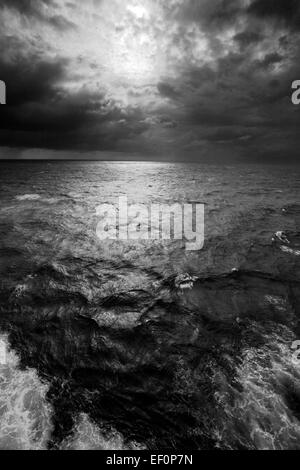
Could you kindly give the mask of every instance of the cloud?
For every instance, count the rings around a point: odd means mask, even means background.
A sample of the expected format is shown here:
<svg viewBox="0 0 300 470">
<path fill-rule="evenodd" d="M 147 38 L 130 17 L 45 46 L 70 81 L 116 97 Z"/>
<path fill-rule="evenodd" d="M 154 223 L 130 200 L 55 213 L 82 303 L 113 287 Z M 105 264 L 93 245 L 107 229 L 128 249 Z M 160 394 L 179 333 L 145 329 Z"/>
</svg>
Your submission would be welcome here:
<svg viewBox="0 0 300 470">
<path fill-rule="evenodd" d="M 180 96 L 180 92 L 178 90 L 174 89 L 172 85 L 168 84 L 169 83 L 160 82 L 157 86 L 159 93 L 163 96 L 168 98 L 175 99 Z"/>
<path fill-rule="evenodd" d="M 185 0 L 177 4 L 177 9 L 175 8 L 177 18 L 184 22 L 198 22 L 202 27 L 211 31 L 221 27 L 222 28 L 235 23 L 238 17 L 241 13 L 243 9 L 243 2 L 240 0 Z"/>
<path fill-rule="evenodd" d="M 233 39 L 237 42 L 239 46 L 243 49 L 250 47 L 259 43 L 264 39 L 264 35 L 262 33 L 254 31 L 249 30 L 245 30 L 241 32 L 240 32 L 235 35 Z"/>
<path fill-rule="evenodd" d="M 29 16 L 40 16 L 42 11 L 45 6 L 54 6 L 55 4 L 54 0 L 1 0 L 1 7 L 6 7 L 10 9 L 13 9 L 24 15 Z"/>
<path fill-rule="evenodd" d="M 100 92 L 91 92 L 84 88 L 73 92 L 62 88 L 62 83 L 66 78 L 68 61 L 64 60 L 50 62 L 38 61 L 34 57 L 11 63 L 0 62 L 0 69 L 5 82 L 9 84 L 8 99 L 8 105 L 1 108 L 0 121 L 0 140 L 2 146 L 51 148 L 56 149 L 112 149 L 116 147 L 120 139 L 128 139 L 146 129 L 148 125 L 140 123 L 142 115 L 139 110 L 123 108 Z"/>
<path fill-rule="evenodd" d="M 266 68 L 267 68 L 276 64 L 277 64 L 281 63 L 284 59 L 284 57 L 278 53 L 276 52 L 272 52 L 274 53 L 266 54 L 266 56 L 264 58 L 260 63 L 261 67 Z"/>
<path fill-rule="evenodd" d="M 69 28 L 73 28 L 76 26 L 74 24 L 62 15 L 55 13 L 57 7 L 57 3 L 53 0 L 1 0 L 0 8 L 6 8 L 10 10 L 15 12 L 25 18 L 29 20 L 37 20 L 52 26 L 60 30 L 64 30 Z"/>
<path fill-rule="evenodd" d="M 291 0 L 171 0 L 140 0 L 138 5 L 134 0 L 88 0 L 81 2 L 46 0 L 2 0 L 0 4 L 3 14 L 0 18 L 0 45 L 2 52 L 0 63 L 0 78 L 7 83 L 7 106 L 0 108 L 0 146 L 18 149 L 18 154 L 28 155 L 31 149 L 45 149 L 45 156 L 51 151 L 58 155 L 74 152 L 78 155 L 105 152 L 136 153 L 196 159 L 203 155 L 210 158 L 234 155 L 234 159 L 252 159 L 255 154 L 266 160 L 284 155 L 295 160 L 299 141 L 298 132 L 299 110 L 290 103 L 291 82 L 300 77 L 300 41 L 298 33 L 299 3 Z"/>
<path fill-rule="evenodd" d="M 284 23 L 285 25 L 294 29 L 300 29 L 300 5 L 298 0 L 254 0 L 250 5 L 248 9 L 249 14 L 256 16 L 257 18 L 268 19 L 274 19 L 280 23 Z"/>
<path fill-rule="evenodd" d="M 66 61 L 62 60 L 50 62 L 42 61 L 38 62 L 34 56 L 32 60 L 18 57 L 18 61 L 14 62 L 0 60 L 0 67 L 2 79 L 9 85 L 9 103 L 10 107 L 17 107 L 29 102 L 41 102 L 54 99 L 56 92 L 55 86 L 62 80 L 65 74 L 65 69 Z"/>
</svg>

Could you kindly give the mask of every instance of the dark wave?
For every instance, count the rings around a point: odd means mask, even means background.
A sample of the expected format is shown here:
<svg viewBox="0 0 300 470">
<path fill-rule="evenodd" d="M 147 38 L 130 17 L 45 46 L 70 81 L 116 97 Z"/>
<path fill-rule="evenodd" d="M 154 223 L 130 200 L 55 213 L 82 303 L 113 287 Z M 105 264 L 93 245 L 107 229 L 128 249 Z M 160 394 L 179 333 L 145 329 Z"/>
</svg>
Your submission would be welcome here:
<svg viewBox="0 0 300 470">
<path fill-rule="evenodd" d="M 157 450 L 298 448 L 300 440 L 300 377 L 292 346 L 300 336 L 299 311 L 300 300 L 299 257 L 294 254 L 299 248 L 299 206 L 297 202 L 297 174 L 286 180 L 284 173 L 228 168 L 184 168 L 177 174 L 174 168 L 126 167 L 77 163 L 75 168 L 65 163 L 59 165 L 24 167 L 18 172 L 5 170 L 6 191 L 0 205 L 0 330 L 7 333 L 11 348 L 9 368 L 4 372 L 12 377 L 10 385 L 5 381 L 5 400 L 16 383 L 36 402 L 43 418 L 36 434 L 37 415 L 31 407 L 30 439 L 19 446 L 58 449 L 89 445 L 89 437 L 96 446 L 106 445 L 110 439 L 117 448 L 135 448 L 135 445 Z M 139 190 L 143 196 L 145 181 L 153 183 L 147 190 L 155 201 L 171 201 L 176 189 L 176 200 L 204 201 L 206 205 L 205 247 L 199 252 L 187 253 L 181 243 L 100 243 L 95 234 L 97 205 L 127 191 L 134 202 Z M 15 199 L 38 192 L 38 200 Z M 199 184 L 191 188 L 190 181 L 197 171 Z M 287 240 L 274 236 L 279 229 L 284 232 Z M 282 251 L 283 246 L 295 252 Z"/>
<path fill-rule="evenodd" d="M 164 280 L 155 293 L 139 289 L 116 292 L 93 301 L 74 291 L 74 280 L 62 269 L 48 265 L 40 267 L 29 282 L 28 292 L 14 299 L 10 291 L 9 302 L 1 303 L 1 325 L 10 335 L 11 346 L 19 353 L 22 363 L 37 369 L 50 386 L 47 397 L 53 408 L 54 427 L 50 447 L 58 447 L 72 432 L 75 416 L 84 412 L 96 423 L 114 427 L 130 441 L 134 440 L 152 449 L 177 448 L 203 449 L 223 445 L 214 437 L 221 411 L 215 397 L 218 387 L 214 377 L 218 370 L 224 376 L 228 387 L 241 388 L 237 375 L 237 368 L 245 349 L 265 347 L 266 335 L 271 337 L 278 324 L 293 326 L 297 321 L 294 307 L 299 304 L 299 281 L 283 281 L 275 275 L 253 271 L 241 270 L 214 276 L 200 277 L 186 293 L 175 288 L 175 275 Z M 282 311 L 264 298 L 267 292 L 271 296 L 280 296 L 287 299 L 285 307 Z M 290 409 L 298 406 L 297 397 L 289 395 Z M 49 279 L 62 285 L 48 288 Z M 256 326 L 257 321 L 264 326 L 263 335 Z M 251 440 L 242 447 L 251 447 Z"/>
</svg>

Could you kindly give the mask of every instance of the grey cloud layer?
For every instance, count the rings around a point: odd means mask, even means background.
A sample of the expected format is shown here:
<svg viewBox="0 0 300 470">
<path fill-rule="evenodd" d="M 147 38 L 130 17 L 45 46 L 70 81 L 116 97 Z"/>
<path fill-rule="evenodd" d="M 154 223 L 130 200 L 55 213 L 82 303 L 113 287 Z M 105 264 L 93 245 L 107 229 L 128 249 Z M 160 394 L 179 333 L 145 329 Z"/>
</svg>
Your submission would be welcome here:
<svg viewBox="0 0 300 470">
<path fill-rule="evenodd" d="M 162 15 L 158 28 L 164 28 L 170 52 L 170 72 L 158 77 L 157 81 L 141 87 L 124 85 L 128 100 L 123 101 L 109 93 L 99 77 L 99 90 L 87 83 L 78 90 L 65 84 L 75 81 L 79 71 L 74 68 L 66 51 L 53 54 L 44 37 L 23 43 L 17 32 L 14 38 L 3 26 L 0 33 L 0 46 L 5 51 L 0 58 L 0 79 L 6 80 L 8 91 L 8 106 L 0 108 L 0 147 L 41 148 L 59 150 L 138 152 L 161 156 L 169 153 L 175 158 L 206 159 L 212 161 L 222 155 L 226 158 L 274 160 L 281 159 L 297 160 L 300 147 L 299 126 L 299 109 L 292 105 L 290 98 L 292 81 L 300 78 L 300 3 L 296 0 L 253 0 L 249 3 L 243 0 L 153 0 L 161 6 Z M 5 10 L 33 24 L 41 23 L 56 30 L 72 29 L 74 35 L 78 26 L 67 17 L 58 0 L 0 0 L 0 19 Z M 198 58 L 193 48 L 200 33 L 209 57 Z M 136 17 L 136 29 L 148 27 L 146 20 Z M 90 69 L 98 71 L 99 65 L 89 56 Z M 67 8 L 78 8 L 73 0 Z M 96 8 L 102 4 L 98 1 L 90 3 Z"/>
</svg>

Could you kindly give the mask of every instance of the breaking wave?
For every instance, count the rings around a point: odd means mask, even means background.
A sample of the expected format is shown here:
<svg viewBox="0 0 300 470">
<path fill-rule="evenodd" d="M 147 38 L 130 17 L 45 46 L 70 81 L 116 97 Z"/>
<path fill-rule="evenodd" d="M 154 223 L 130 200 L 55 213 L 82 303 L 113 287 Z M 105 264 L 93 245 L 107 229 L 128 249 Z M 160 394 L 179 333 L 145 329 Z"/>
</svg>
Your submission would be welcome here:
<svg viewBox="0 0 300 470">
<path fill-rule="evenodd" d="M 296 250 L 288 247 L 286 246 L 281 246 L 281 251 L 297 256 L 300 256 L 300 250 Z"/>
<path fill-rule="evenodd" d="M 52 410 L 46 399 L 46 395 L 48 388 L 39 378 L 35 370 L 31 369 L 21 370 L 18 357 L 14 352 L 9 349 L 7 337 L 4 335 L 0 335 L 0 345 L 2 353 L 0 364 L 0 450 L 39 450 L 46 449 L 52 430 L 51 417 Z"/>
<path fill-rule="evenodd" d="M 291 351 L 292 343 L 294 336 L 287 328 L 282 328 L 280 332 L 274 333 L 266 339 L 266 344 L 260 348 L 249 348 L 244 351 L 240 365 L 236 369 L 236 382 L 231 386 L 220 373 L 215 379 L 219 386 L 219 390 L 216 394 L 217 401 L 224 411 L 222 418 L 222 424 L 219 429 L 218 439 L 222 446 L 233 449 L 242 448 L 264 450 L 300 450 L 300 362 Z"/>
<path fill-rule="evenodd" d="M 299 328 L 299 307 L 300 292 L 298 256 L 300 251 L 299 215 L 299 175 L 244 167 L 234 168 L 130 164 L 74 163 L 45 164 L 5 164 L 0 173 L 0 235 L 0 329 L 9 333 L 10 344 L 17 354 L 8 348 L 8 337 L 0 336 L 0 449 L 133 449 L 145 446 L 150 449 L 277 449 L 300 448 L 300 387 L 299 364 L 295 357 Z M 127 194 L 131 202 L 171 202 L 175 195 L 183 201 L 204 201 L 206 205 L 206 243 L 203 251 L 187 253 L 180 242 L 146 244 L 140 243 L 100 243 L 96 235 L 96 207 L 102 202 L 114 200 L 120 194 Z"/>
<path fill-rule="evenodd" d="M 280 250 L 285 253 L 290 254 L 297 256 L 300 256 L 300 235 L 298 232 L 294 233 L 286 233 L 282 231 L 278 231 L 273 238 L 273 242 L 279 241 L 280 243 Z"/>
<path fill-rule="evenodd" d="M 21 369 L 18 356 L 9 347 L 7 335 L 0 334 L 0 450 L 46 450 L 51 439 L 51 434 L 53 430 L 52 419 L 53 411 L 46 398 L 49 387 L 40 380 L 35 369 Z M 127 443 L 121 433 L 112 429 L 100 428 L 89 419 L 88 415 L 81 413 L 76 420 L 70 437 L 66 438 L 60 446 L 60 450 L 142 450 L 144 447 L 134 442 Z"/>
<path fill-rule="evenodd" d="M 16 196 L 16 200 L 21 201 L 34 201 L 40 199 L 41 196 L 37 194 L 24 194 L 26 195 L 22 195 Z"/>
<path fill-rule="evenodd" d="M 121 434 L 111 429 L 100 429 L 97 425 L 92 422 L 86 414 L 82 413 L 78 417 L 71 436 L 62 443 L 60 450 L 121 450 L 143 450 L 144 447 L 134 442 L 129 443 L 125 443 L 124 438 Z"/>
</svg>

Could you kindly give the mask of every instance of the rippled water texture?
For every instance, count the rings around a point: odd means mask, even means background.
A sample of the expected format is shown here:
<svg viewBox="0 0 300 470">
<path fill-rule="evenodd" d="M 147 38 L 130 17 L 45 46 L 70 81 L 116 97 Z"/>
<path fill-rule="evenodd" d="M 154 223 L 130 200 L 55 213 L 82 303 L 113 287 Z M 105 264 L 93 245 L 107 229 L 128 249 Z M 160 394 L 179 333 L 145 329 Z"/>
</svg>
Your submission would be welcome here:
<svg viewBox="0 0 300 470">
<path fill-rule="evenodd" d="M 2 163 L 0 167 L 0 365 L 0 449 L 164 449 L 300 449 L 300 359 L 295 352 L 295 341 L 300 340 L 299 317 L 299 266 L 300 238 L 299 169 L 273 166 L 212 166 L 208 165 L 77 162 Z M 116 203 L 121 195 L 127 195 L 129 203 L 148 203 L 200 202 L 205 204 L 205 246 L 201 251 L 187 252 L 182 242 L 101 241 L 96 237 L 97 206 L 102 203 Z"/>
</svg>

